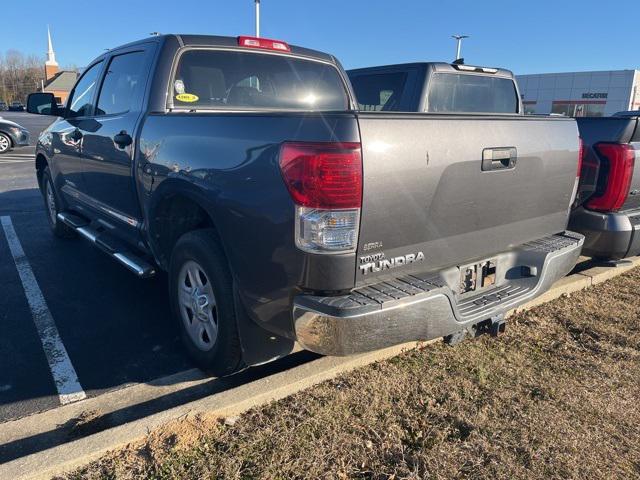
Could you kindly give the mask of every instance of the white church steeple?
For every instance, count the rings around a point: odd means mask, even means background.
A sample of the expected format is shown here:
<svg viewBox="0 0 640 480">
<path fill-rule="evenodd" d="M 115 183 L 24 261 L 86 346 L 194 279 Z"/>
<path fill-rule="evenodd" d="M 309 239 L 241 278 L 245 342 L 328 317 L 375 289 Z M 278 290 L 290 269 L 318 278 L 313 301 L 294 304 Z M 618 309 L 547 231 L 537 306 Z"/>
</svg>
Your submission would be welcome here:
<svg viewBox="0 0 640 480">
<path fill-rule="evenodd" d="M 48 48 L 46 60 L 45 65 L 45 78 L 47 81 L 53 77 L 57 74 L 59 70 L 58 65 L 55 58 L 55 53 L 53 49 L 50 31 L 49 27 L 47 24 L 48 44 Z"/>
<path fill-rule="evenodd" d="M 49 26 L 47 26 L 48 40 L 48 44 L 47 59 L 45 65 L 49 66 L 53 66 L 57 67 L 58 65 L 55 59 L 55 53 L 53 49 L 50 31 Z"/>
</svg>

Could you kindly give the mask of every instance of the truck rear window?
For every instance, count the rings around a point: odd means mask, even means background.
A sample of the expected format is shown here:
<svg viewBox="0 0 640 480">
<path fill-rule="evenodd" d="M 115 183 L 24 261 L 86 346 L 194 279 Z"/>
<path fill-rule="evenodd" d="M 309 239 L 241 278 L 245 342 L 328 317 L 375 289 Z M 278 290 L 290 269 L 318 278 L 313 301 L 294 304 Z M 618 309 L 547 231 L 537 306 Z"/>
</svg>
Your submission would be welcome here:
<svg viewBox="0 0 640 480">
<path fill-rule="evenodd" d="M 367 111 L 397 111 L 401 109 L 400 102 L 408 76 L 406 72 L 393 72 L 387 73 L 354 75 L 349 78 L 355 92 L 360 110 Z"/>
<path fill-rule="evenodd" d="M 518 101 L 514 81 L 506 78 L 467 74 L 439 73 L 431 77 L 428 95 L 427 112 L 463 113 L 467 112 L 490 113 L 518 113 Z"/>
<path fill-rule="evenodd" d="M 316 111 L 339 111 L 348 109 L 349 104 L 345 86 L 335 66 L 319 62 L 286 56 L 244 52 L 196 49 L 186 51 L 181 55 L 172 87 L 172 96 L 175 107 L 205 109 L 266 109 Z"/>
</svg>

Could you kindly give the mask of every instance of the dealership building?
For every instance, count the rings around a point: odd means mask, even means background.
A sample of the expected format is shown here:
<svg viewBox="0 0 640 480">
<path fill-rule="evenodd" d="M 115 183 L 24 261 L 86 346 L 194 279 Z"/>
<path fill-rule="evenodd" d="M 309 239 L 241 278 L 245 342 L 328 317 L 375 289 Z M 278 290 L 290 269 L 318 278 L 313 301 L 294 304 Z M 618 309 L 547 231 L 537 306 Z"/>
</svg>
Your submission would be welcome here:
<svg viewBox="0 0 640 480">
<path fill-rule="evenodd" d="M 517 79 L 524 106 L 526 113 L 547 114 L 551 113 L 564 114 L 570 116 L 608 116 L 620 111 L 640 109 L 640 70 L 618 70 L 614 71 L 599 71 L 518 75 Z"/>
</svg>

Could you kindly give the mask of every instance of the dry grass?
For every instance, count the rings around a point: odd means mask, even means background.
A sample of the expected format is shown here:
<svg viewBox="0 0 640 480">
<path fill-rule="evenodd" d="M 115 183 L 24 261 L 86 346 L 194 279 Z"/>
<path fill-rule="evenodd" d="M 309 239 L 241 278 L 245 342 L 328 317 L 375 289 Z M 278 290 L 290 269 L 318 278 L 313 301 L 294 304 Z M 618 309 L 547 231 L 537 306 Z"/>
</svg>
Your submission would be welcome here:
<svg viewBox="0 0 640 480">
<path fill-rule="evenodd" d="M 640 268 L 611 281 L 511 318 L 509 331 L 497 341 L 485 337 L 450 348 L 440 344 L 407 353 L 389 361 L 375 364 L 285 399 L 251 411 L 232 421 L 200 418 L 178 422 L 150 435 L 146 442 L 115 453 L 75 473 L 68 478 L 507 478 L 511 479 L 586 478 L 640 478 Z"/>
</svg>

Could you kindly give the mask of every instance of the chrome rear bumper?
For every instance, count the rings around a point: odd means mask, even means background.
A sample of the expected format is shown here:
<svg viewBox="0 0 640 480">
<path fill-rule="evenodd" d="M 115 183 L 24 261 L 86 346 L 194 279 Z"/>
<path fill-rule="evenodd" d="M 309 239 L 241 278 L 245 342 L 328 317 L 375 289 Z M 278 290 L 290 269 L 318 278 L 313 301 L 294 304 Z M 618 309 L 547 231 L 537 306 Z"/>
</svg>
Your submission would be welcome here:
<svg viewBox="0 0 640 480">
<path fill-rule="evenodd" d="M 444 279 L 451 278 L 448 271 L 419 275 L 408 275 L 356 289 L 347 295 L 330 297 L 326 296 L 300 295 L 294 298 L 293 319 L 297 341 L 306 349 L 322 354 L 339 356 L 374 350 L 410 341 L 427 340 L 448 335 L 505 312 L 543 293 L 556 281 L 572 270 L 580 254 L 584 239 L 582 235 L 571 232 L 565 232 L 525 244 L 511 251 L 496 255 L 499 265 L 495 287 L 477 294 L 458 295 Z"/>
</svg>

